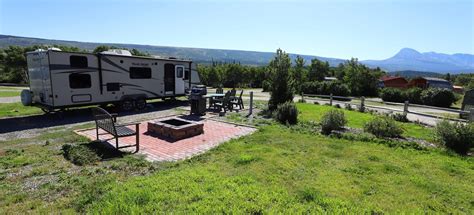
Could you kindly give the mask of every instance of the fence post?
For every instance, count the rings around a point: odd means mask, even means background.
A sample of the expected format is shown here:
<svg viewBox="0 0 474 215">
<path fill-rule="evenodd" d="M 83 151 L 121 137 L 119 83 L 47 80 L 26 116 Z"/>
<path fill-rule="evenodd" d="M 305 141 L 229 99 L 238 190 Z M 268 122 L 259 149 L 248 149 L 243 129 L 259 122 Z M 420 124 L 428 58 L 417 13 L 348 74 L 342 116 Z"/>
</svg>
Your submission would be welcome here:
<svg viewBox="0 0 474 215">
<path fill-rule="evenodd" d="M 474 122 L 474 108 L 471 108 L 470 111 L 469 122 Z"/>
<path fill-rule="evenodd" d="M 360 98 L 361 102 L 359 110 L 361 112 L 365 112 L 365 97 L 361 96 L 363 97 Z"/>
<path fill-rule="evenodd" d="M 404 106 L 403 114 L 406 116 L 408 112 L 409 101 L 405 101 Z"/>
<path fill-rule="evenodd" d="M 250 91 L 250 100 L 249 111 L 249 115 L 248 113 L 249 116 L 252 115 L 253 109 L 253 91 Z"/>
<path fill-rule="evenodd" d="M 330 97 L 330 106 L 334 105 L 333 104 L 333 95 L 331 92 Z"/>
<path fill-rule="evenodd" d="M 305 94 L 301 93 L 301 101 L 302 103 L 306 103 L 304 99 L 304 95 Z"/>
</svg>

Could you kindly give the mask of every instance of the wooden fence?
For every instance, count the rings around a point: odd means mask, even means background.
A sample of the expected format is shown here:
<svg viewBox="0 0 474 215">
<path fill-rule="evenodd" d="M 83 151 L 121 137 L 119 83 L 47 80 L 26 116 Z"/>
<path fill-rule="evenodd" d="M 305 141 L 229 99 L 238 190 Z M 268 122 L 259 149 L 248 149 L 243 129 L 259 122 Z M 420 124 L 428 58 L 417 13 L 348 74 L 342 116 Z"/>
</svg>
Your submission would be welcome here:
<svg viewBox="0 0 474 215">
<path fill-rule="evenodd" d="M 352 100 L 360 100 L 359 104 L 354 104 L 360 111 L 364 111 L 366 109 L 364 108 L 380 109 L 392 111 L 401 112 L 405 115 L 409 113 L 427 117 L 445 119 L 453 121 L 466 122 L 474 122 L 474 108 L 470 109 L 470 111 L 458 110 L 449 108 L 445 108 L 425 105 L 411 104 L 407 101 L 404 103 L 387 102 L 383 102 L 371 100 L 370 102 L 391 105 L 396 105 L 403 106 L 403 110 L 387 107 L 371 105 L 367 105 L 365 97 L 353 97 L 333 96 L 332 94 L 328 95 L 302 94 L 301 96 L 304 101 L 304 97 L 316 97 L 323 100 L 328 100 L 331 107 L 335 101 L 349 105 L 353 105 Z M 410 110 L 409 107 L 415 107 L 446 111 L 463 115 L 467 115 L 467 120 L 465 119 L 455 118 L 419 112 L 420 111 Z"/>
</svg>

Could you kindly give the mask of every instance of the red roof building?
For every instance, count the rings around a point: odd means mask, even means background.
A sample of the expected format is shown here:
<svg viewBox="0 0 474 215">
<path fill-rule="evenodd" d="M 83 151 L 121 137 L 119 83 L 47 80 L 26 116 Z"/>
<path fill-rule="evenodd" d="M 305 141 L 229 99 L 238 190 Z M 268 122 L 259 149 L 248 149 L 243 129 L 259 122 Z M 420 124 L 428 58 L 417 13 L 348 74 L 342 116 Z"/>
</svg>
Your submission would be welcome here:
<svg viewBox="0 0 474 215">
<path fill-rule="evenodd" d="M 408 83 L 408 82 L 404 77 L 388 76 L 384 76 L 380 79 L 383 84 L 383 87 L 398 88 L 406 88 Z"/>
</svg>

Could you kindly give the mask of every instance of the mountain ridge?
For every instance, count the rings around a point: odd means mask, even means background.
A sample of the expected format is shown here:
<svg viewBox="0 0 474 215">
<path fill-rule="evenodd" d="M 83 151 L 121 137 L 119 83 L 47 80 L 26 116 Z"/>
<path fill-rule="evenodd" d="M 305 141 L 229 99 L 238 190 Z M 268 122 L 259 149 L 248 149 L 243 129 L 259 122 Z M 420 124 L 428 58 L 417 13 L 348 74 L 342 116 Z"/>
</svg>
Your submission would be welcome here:
<svg viewBox="0 0 474 215">
<path fill-rule="evenodd" d="M 236 62 L 251 65 L 268 65 L 268 62 L 274 57 L 274 52 L 252 51 L 224 49 L 197 48 L 191 47 L 180 47 L 151 45 L 133 44 L 109 43 L 87 42 L 24 37 L 0 34 L 0 48 L 5 48 L 11 45 L 23 46 L 40 45 L 63 45 L 74 46 L 91 51 L 96 47 L 100 45 L 116 46 L 130 49 L 134 48 L 155 55 L 167 57 L 189 58 L 198 63 L 209 63 L 213 61 Z M 370 67 L 379 67 L 389 72 L 410 70 L 443 73 L 451 73 L 474 72 L 474 55 L 459 53 L 449 55 L 447 54 L 432 52 L 420 52 L 411 48 L 403 48 L 392 57 L 382 60 L 364 60 L 360 62 Z M 328 61 L 331 66 L 336 66 L 341 63 L 344 63 L 348 59 L 343 59 L 310 55 L 301 55 L 305 60 L 308 65 L 314 57 L 324 61 Z M 289 53 L 290 56 L 293 60 L 298 54 Z"/>
<path fill-rule="evenodd" d="M 452 54 L 448 54 L 433 52 L 424 52 L 422 53 L 410 48 L 404 48 L 394 55 L 394 56 L 384 60 L 366 60 L 361 62 L 373 67 L 377 66 L 390 72 L 399 71 L 405 71 L 412 70 L 430 72 L 446 73 L 449 72 L 453 73 L 470 72 L 474 72 L 474 55 L 458 53 Z"/>
</svg>

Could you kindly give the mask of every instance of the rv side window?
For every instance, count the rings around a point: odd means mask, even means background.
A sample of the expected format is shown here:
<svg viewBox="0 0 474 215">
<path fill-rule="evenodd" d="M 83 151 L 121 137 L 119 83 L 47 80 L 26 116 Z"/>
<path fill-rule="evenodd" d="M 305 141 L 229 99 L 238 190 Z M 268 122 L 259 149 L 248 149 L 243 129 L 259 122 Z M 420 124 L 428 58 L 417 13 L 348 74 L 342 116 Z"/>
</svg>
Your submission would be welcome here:
<svg viewBox="0 0 474 215">
<path fill-rule="evenodd" d="M 88 74 L 80 74 L 74 73 L 69 75 L 69 85 L 71 89 L 77 89 L 86 88 L 90 88 L 91 86 L 91 76 Z"/>
<path fill-rule="evenodd" d="M 176 67 L 176 77 L 179 78 L 183 78 L 183 76 L 184 70 L 183 72 L 184 68 L 180 66 L 178 67 Z"/>
<path fill-rule="evenodd" d="M 152 75 L 151 76 L 152 72 L 151 68 L 145 67 L 130 67 L 130 78 L 133 79 L 150 79 Z"/>
<path fill-rule="evenodd" d="M 87 68 L 88 66 L 88 62 L 87 57 L 83 56 L 70 55 L 70 63 L 71 67 L 82 68 Z"/>
</svg>

